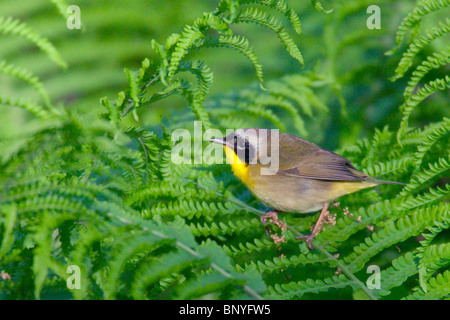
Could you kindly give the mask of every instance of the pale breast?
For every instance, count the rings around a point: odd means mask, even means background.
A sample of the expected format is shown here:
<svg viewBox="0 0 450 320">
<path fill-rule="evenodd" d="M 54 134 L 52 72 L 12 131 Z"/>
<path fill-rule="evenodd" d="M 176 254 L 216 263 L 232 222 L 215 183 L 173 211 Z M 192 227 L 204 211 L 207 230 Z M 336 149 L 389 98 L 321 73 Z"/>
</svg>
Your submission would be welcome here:
<svg viewBox="0 0 450 320">
<path fill-rule="evenodd" d="M 317 190 L 314 191 L 314 186 L 311 182 L 311 180 L 291 177 L 265 176 L 257 176 L 255 180 L 251 174 L 253 181 L 249 189 L 256 198 L 269 207 L 285 212 L 307 213 L 319 210 L 327 200 L 317 194 Z"/>
<path fill-rule="evenodd" d="M 277 210 L 285 212 L 308 213 L 317 211 L 321 209 L 325 203 L 330 202 L 344 195 L 375 185 L 370 183 L 356 182 L 328 181 L 301 178 L 289 176 L 271 175 L 264 176 L 260 175 L 250 174 L 252 181 L 251 185 L 248 186 L 253 195 L 259 200 L 266 205 Z"/>
</svg>

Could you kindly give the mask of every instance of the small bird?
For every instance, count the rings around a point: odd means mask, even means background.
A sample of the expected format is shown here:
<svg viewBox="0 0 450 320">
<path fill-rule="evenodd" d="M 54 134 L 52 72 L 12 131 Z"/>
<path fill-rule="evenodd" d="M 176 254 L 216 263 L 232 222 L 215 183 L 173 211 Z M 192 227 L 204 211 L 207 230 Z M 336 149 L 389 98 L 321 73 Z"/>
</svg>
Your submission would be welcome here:
<svg viewBox="0 0 450 320">
<path fill-rule="evenodd" d="M 324 219 L 328 212 L 328 207 L 332 201 L 344 195 L 381 184 L 404 184 L 398 182 L 377 180 L 364 173 L 359 171 L 345 158 L 339 155 L 321 148 L 314 144 L 296 136 L 284 133 L 276 133 L 272 130 L 255 128 L 237 129 L 223 138 L 208 139 L 208 141 L 220 144 L 224 146 L 227 162 L 231 164 L 233 172 L 253 194 L 257 199 L 267 206 L 274 209 L 261 217 L 261 221 L 265 224 L 268 218 L 278 221 L 278 212 L 309 213 L 321 210 L 320 215 L 310 235 L 304 237 L 309 248 L 313 250 L 312 241 L 319 232 Z M 263 156 L 270 158 L 272 147 L 278 147 L 278 164 L 276 172 L 269 174 L 262 174 L 262 168 L 268 169 L 271 164 L 261 161 Z"/>
</svg>

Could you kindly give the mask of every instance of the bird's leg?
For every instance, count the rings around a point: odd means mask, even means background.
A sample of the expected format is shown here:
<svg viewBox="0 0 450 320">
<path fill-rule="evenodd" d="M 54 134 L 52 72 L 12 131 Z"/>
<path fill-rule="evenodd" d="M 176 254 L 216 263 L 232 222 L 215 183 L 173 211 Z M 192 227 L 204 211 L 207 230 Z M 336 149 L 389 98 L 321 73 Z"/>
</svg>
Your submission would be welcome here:
<svg viewBox="0 0 450 320">
<path fill-rule="evenodd" d="M 329 203 L 325 203 L 320 214 L 318 219 L 310 235 L 297 237 L 297 239 L 305 239 L 309 249 L 313 250 L 315 248 L 312 246 L 312 242 L 317 234 L 319 233 L 323 225 L 324 219 L 328 214 Z"/>
<path fill-rule="evenodd" d="M 278 220 L 278 212 L 274 210 L 270 211 L 260 217 L 261 222 L 265 225 L 266 223 L 267 225 L 267 221 L 270 217 L 271 221 L 273 219 Z"/>
<path fill-rule="evenodd" d="M 278 211 L 274 210 L 267 212 L 266 214 L 260 217 L 261 222 L 265 225 L 266 225 L 268 221 L 276 225 L 283 231 L 285 231 L 287 228 L 286 224 L 278 218 Z M 267 233 L 267 228 L 266 231 Z"/>
</svg>

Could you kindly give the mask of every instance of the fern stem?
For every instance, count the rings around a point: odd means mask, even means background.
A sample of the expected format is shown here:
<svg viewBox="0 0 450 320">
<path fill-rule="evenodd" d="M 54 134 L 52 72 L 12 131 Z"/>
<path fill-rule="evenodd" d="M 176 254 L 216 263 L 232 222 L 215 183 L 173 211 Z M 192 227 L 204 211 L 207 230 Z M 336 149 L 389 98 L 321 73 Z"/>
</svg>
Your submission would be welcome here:
<svg viewBox="0 0 450 320">
<path fill-rule="evenodd" d="M 201 260 L 207 258 L 202 255 L 180 241 L 175 241 L 176 246 Z M 263 300 L 263 297 L 250 287 L 245 284 L 242 288 L 244 292 L 246 292 L 249 296 L 253 297 L 258 300 Z M 233 279 L 233 276 L 225 270 L 220 266 L 213 262 L 211 262 L 210 266 L 217 271 L 229 279 Z M 141 226 L 141 230 L 149 232 L 162 239 L 169 239 L 171 238 L 162 233 L 155 230 L 150 229 L 145 226 Z M 121 222 L 125 224 L 132 225 L 132 221 L 129 220 L 123 217 L 110 215 L 111 217 L 115 217 Z"/>
</svg>

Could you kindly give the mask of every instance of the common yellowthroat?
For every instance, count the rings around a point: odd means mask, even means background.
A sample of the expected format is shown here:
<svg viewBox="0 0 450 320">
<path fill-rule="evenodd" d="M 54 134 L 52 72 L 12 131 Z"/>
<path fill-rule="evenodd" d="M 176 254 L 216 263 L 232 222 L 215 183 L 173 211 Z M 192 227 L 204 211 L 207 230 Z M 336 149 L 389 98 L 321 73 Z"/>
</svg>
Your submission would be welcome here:
<svg viewBox="0 0 450 320">
<path fill-rule="evenodd" d="M 277 212 L 309 213 L 323 209 L 310 235 L 305 237 L 308 247 L 312 249 L 312 241 L 320 230 L 321 223 L 328 211 L 329 204 L 334 200 L 344 195 L 381 184 L 403 184 L 398 182 L 377 180 L 364 173 L 359 171 L 345 158 L 339 155 L 321 148 L 314 144 L 296 136 L 271 130 L 252 128 L 235 130 L 223 138 L 215 138 L 208 141 L 224 145 L 227 162 L 231 164 L 233 172 L 252 193 L 255 197 L 267 206 L 274 209 L 261 218 L 264 223 L 269 218 L 277 218 Z M 273 171 L 268 170 L 263 174 L 263 169 L 268 169 L 272 166 L 273 162 L 277 162 L 277 169 Z M 275 155 L 278 159 L 271 163 L 267 163 L 267 159 Z M 274 154 L 273 150 L 277 151 L 278 155 Z"/>
</svg>

